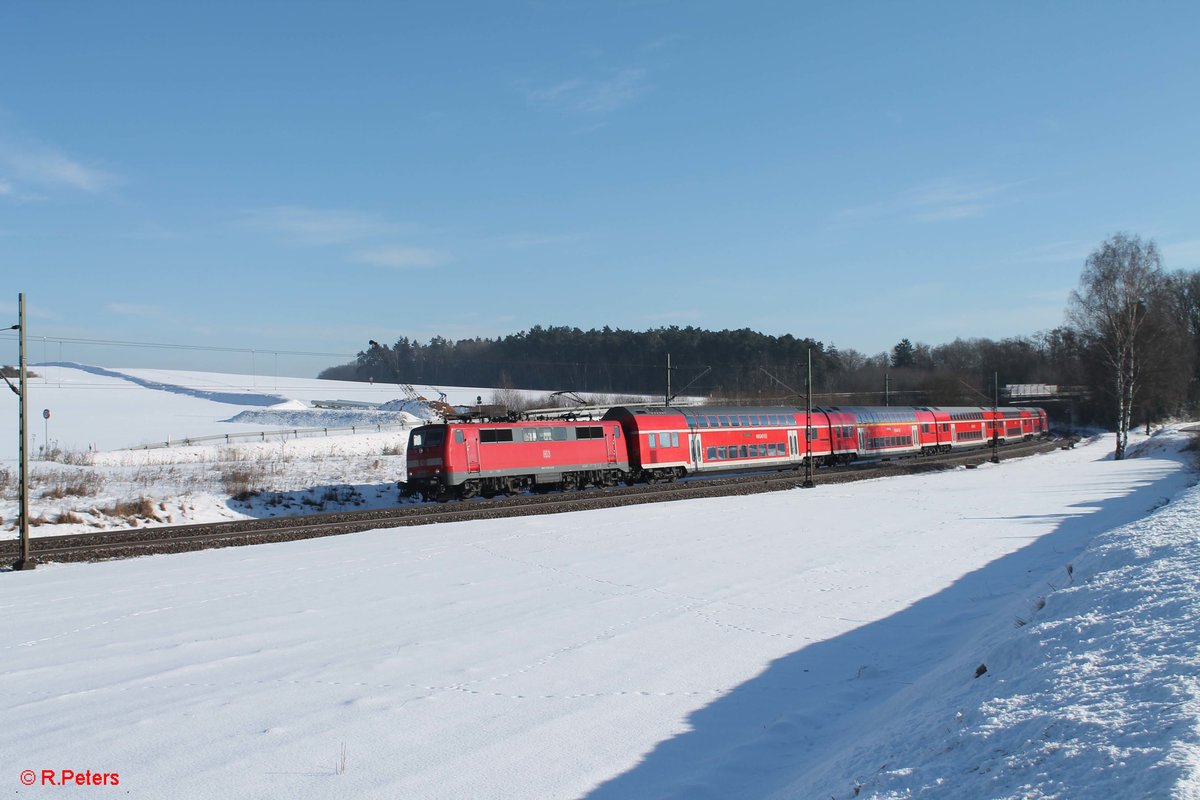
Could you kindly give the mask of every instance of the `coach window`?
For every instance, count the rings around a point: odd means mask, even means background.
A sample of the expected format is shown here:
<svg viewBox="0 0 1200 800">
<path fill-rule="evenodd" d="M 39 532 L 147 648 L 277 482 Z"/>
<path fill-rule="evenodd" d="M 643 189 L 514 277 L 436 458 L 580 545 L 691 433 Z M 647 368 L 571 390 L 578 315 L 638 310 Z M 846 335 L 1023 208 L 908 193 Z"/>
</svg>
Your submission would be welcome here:
<svg viewBox="0 0 1200 800">
<path fill-rule="evenodd" d="M 719 427 L 728 427 L 730 423 L 728 417 L 724 415 L 718 415 L 719 423 Z"/>
<path fill-rule="evenodd" d="M 706 456 L 707 460 L 711 461 L 717 459 L 717 449 L 714 445 L 706 448 Z"/>
<path fill-rule="evenodd" d="M 703 428 L 708 428 L 707 417 L 702 415 L 696 418 L 696 427 Z"/>
<path fill-rule="evenodd" d="M 727 458 L 726 451 L 726 447 L 717 447 L 717 457 L 719 460 L 723 460 Z"/>
<path fill-rule="evenodd" d="M 647 436 L 648 444 L 648 448 L 652 449 L 656 449 L 656 433 L 649 433 Z"/>
<path fill-rule="evenodd" d="M 750 425 L 747 415 L 740 415 L 739 420 L 740 418 L 741 425 L 745 427 Z"/>
<path fill-rule="evenodd" d="M 679 447 L 679 440 L 678 433 L 671 433 L 671 447 Z"/>
<path fill-rule="evenodd" d="M 740 458 L 748 458 L 748 450 L 747 446 L 743 445 L 740 448 Z"/>
</svg>

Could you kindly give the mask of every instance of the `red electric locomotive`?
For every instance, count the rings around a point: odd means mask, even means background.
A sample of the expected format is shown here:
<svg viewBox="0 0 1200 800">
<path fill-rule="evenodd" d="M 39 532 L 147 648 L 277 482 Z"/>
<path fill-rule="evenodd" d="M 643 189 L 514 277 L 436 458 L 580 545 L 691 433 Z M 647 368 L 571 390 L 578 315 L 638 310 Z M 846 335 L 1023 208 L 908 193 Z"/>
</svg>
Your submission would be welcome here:
<svg viewBox="0 0 1200 800">
<path fill-rule="evenodd" d="M 620 424 L 598 421 L 582 422 L 542 421 L 530 422 L 432 424 L 411 431 L 407 453 L 407 480 L 401 484 L 402 493 L 436 499 L 464 498 L 521 492 L 526 489 L 579 488 L 588 485 L 610 486 L 627 477 L 629 462 Z"/>
</svg>

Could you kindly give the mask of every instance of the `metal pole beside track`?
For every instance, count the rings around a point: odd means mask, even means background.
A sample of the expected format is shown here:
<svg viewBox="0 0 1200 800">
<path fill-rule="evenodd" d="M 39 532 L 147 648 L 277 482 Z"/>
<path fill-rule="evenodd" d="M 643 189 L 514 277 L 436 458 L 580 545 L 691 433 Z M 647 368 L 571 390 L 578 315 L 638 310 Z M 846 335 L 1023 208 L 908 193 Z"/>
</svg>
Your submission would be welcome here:
<svg viewBox="0 0 1200 800">
<path fill-rule="evenodd" d="M 998 371 L 994 373 L 994 390 L 993 423 L 992 452 L 990 463 L 1000 463 L 1000 459 L 998 453 L 998 437 L 1000 421 L 998 411 Z"/>
<path fill-rule="evenodd" d="M 812 410 L 812 372 L 811 349 L 809 347 L 807 362 L 806 395 L 806 420 L 805 433 L 806 447 L 805 470 L 805 479 L 802 485 L 803 488 L 813 488 L 814 486 L 811 452 Z"/>
<path fill-rule="evenodd" d="M 19 531 L 17 560 L 13 564 L 13 570 L 26 570 L 34 568 L 35 562 L 30 553 L 29 524 L 29 478 L 27 441 L 28 433 L 27 415 L 28 399 L 26 345 L 25 294 L 19 293 L 18 312 L 19 350 L 19 492 L 18 519 Z"/>
</svg>

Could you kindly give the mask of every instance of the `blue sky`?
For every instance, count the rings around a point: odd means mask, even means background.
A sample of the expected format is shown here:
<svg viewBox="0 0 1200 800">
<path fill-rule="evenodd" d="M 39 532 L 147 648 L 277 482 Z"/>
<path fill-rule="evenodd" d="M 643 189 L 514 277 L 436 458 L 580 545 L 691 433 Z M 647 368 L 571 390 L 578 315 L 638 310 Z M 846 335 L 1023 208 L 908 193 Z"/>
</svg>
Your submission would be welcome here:
<svg viewBox="0 0 1200 800">
<path fill-rule="evenodd" d="M 1120 230 L 1158 241 L 1169 269 L 1200 269 L 1200 3 L 416 2 L 11 2 L 0 7 L 0 308 L 15 321 L 17 292 L 28 295 L 31 359 L 305 374 L 347 359 L 370 339 L 497 336 L 538 324 L 643 328 L 674 324 L 795 334 L 875 354 L 904 338 L 936 345 L 962 337 L 1026 335 L 1056 326 L 1089 251 Z M 96 341 L 183 344 L 196 349 L 99 346 Z M 0 338 L 0 362 L 16 360 L 15 338 Z"/>
</svg>

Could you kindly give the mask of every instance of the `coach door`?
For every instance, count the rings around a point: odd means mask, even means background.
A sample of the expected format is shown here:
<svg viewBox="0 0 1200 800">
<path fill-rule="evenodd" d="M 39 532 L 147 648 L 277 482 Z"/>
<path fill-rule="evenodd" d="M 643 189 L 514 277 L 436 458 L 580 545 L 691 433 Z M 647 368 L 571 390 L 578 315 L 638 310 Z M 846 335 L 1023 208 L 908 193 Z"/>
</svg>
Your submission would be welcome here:
<svg viewBox="0 0 1200 800">
<path fill-rule="evenodd" d="M 698 468 L 701 464 L 702 448 L 701 438 L 699 434 L 689 434 L 691 456 L 694 466 Z"/>
<path fill-rule="evenodd" d="M 798 438 L 798 434 L 796 430 L 788 430 L 788 436 L 790 452 L 791 457 L 794 458 L 799 455 Z"/>
</svg>

